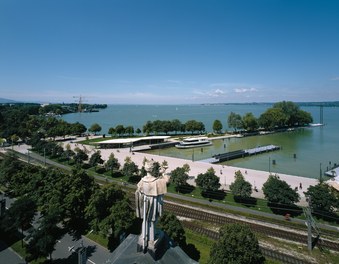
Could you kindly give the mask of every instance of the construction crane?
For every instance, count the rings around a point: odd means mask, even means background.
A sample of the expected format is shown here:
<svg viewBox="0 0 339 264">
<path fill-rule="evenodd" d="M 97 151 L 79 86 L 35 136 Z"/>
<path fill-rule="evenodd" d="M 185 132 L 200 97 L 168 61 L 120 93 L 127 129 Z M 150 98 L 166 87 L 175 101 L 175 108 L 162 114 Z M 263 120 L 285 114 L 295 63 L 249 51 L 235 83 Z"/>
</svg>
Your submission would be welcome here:
<svg viewBox="0 0 339 264">
<path fill-rule="evenodd" d="M 84 97 L 80 95 L 81 96 L 74 96 L 72 97 L 77 99 L 76 101 L 78 104 L 78 112 L 83 112 L 82 105 L 84 101 Z"/>
</svg>

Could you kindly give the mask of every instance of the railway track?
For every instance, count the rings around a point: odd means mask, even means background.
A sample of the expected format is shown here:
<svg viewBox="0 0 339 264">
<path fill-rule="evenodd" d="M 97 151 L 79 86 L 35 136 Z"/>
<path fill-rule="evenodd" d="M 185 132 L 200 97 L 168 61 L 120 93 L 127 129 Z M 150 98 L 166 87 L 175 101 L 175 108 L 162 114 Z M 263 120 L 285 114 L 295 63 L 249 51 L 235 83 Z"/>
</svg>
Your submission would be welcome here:
<svg viewBox="0 0 339 264">
<path fill-rule="evenodd" d="M 222 225 L 229 223 L 238 223 L 240 222 L 249 226 L 253 232 L 258 233 L 265 234 L 265 235 L 279 238 L 307 245 L 307 234 L 301 234 L 299 229 L 295 232 L 284 229 L 279 229 L 278 227 L 274 227 L 232 218 L 226 216 L 203 211 L 167 202 L 164 206 L 164 210 L 169 211 L 173 213 L 177 216 L 185 217 L 188 218 L 217 224 Z M 339 243 L 323 239 L 318 242 L 321 247 L 324 247 L 331 250 L 339 251 Z"/>
<path fill-rule="evenodd" d="M 265 223 L 261 224 L 243 220 L 234 218 L 221 214 L 211 212 L 207 212 L 202 209 L 195 209 L 191 207 L 185 206 L 170 202 L 164 202 L 164 210 L 172 213 L 177 216 L 200 221 L 221 225 L 232 223 L 242 223 L 249 226 L 252 231 L 259 234 L 263 234 L 268 236 L 282 239 L 295 242 L 302 244 L 307 245 L 307 236 L 305 232 L 301 230 L 292 230 L 282 229 L 277 226 L 273 227 L 274 226 L 265 225 Z M 339 243 L 338 243 L 324 239 L 320 239 L 318 242 L 319 247 L 325 248 L 339 252 Z M 131 205 L 135 208 L 134 194 L 130 196 Z"/>
<path fill-rule="evenodd" d="M 259 245 L 261 251 L 264 256 L 267 257 L 277 260 L 283 263 L 290 264 L 312 264 L 315 262 L 311 262 L 304 259 L 298 258 L 294 256 L 290 255 Z M 188 221 L 183 221 L 183 226 L 193 231 L 201 234 L 214 240 L 218 240 L 219 236 L 219 233 L 195 224 L 187 222 Z"/>
</svg>

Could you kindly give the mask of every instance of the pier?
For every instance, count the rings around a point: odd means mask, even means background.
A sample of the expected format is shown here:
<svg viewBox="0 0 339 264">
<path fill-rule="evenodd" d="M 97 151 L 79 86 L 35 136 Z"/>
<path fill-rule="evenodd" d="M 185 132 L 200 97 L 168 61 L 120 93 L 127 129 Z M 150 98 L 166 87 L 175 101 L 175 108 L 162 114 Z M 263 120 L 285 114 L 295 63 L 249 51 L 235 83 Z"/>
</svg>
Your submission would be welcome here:
<svg viewBox="0 0 339 264">
<path fill-rule="evenodd" d="M 238 150 L 212 156 L 212 158 L 202 160 L 202 162 L 213 163 L 213 164 L 222 162 L 236 159 L 254 155 L 262 153 L 270 152 L 271 151 L 280 150 L 280 146 L 271 145 L 268 145 L 264 146 L 260 146 L 255 148 L 242 150 Z"/>
</svg>

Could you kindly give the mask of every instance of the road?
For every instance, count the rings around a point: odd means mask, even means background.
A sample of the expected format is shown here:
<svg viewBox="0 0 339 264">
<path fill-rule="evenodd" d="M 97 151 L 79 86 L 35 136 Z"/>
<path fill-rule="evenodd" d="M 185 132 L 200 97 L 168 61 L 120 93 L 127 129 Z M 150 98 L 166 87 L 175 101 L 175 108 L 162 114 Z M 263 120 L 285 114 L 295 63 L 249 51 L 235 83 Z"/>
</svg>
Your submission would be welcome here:
<svg viewBox="0 0 339 264">
<path fill-rule="evenodd" d="M 107 263 L 112 253 L 107 249 L 93 241 L 84 236 L 77 240 L 74 240 L 72 236 L 67 233 L 63 238 L 56 243 L 55 249 L 52 254 L 52 257 L 56 264 L 77 264 L 78 262 L 77 252 L 82 245 L 86 248 L 87 256 L 88 257 L 87 262 L 89 264 L 102 264 Z M 0 263 L 13 264 L 21 264 L 25 262 L 20 256 L 9 247 L 7 247 L 0 239 Z M 4 198 L 6 201 L 6 208 L 8 209 L 15 200 L 0 193 L 0 199 Z M 35 223 L 39 218 L 37 215 Z"/>
<path fill-rule="evenodd" d="M 24 264 L 26 263 L 20 256 L 4 243 L 5 242 L 0 241 L 0 263 L 6 264 L 4 263 L 13 264 Z"/>
<path fill-rule="evenodd" d="M 72 236 L 66 234 L 61 240 L 61 241 L 56 244 L 55 250 L 52 254 L 52 259 L 58 259 L 58 263 L 73 263 L 77 263 L 77 253 L 82 244 L 86 249 L 87 254 L 88 260 L 87 258 L 87 263 L 94 264 L 101 264 L 105 263 L 110 257 L 111 253 L 105 248 L 101 246 L 89 239 L 83 236 L 82 238 L 77 240 L 73 240 Z"/>
</svg>

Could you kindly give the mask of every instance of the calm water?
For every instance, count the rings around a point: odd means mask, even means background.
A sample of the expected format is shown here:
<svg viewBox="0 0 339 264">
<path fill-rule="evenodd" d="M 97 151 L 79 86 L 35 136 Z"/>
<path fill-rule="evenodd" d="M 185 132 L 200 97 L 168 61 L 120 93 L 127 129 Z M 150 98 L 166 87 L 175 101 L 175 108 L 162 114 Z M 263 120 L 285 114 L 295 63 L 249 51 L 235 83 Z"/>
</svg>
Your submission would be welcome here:
<svg viewBox="0 0 339 264">
<path fill-rule="evenodd" d="M 224 163 L 244 168 L 249 168 L 268 171 L 269 169 L 273 172 L 290 174 L 314 178 L 318 178 L 320 174 L 320 167 L 324 172 L 330 164 L 339 163 L 338 133 L 339 129 L 339 108 L 324 108 L 324 121 L 326 125 L 322 127 L 307 128 L 285 133 L 279 133 L 270 135 L 228 139 L 222 140 L 214 140 L 213 145 L 209 147 L 183 150 L 179 150 L 175 148 L 171 148 L 152 151 L 156 154 L 181 158 L 199 160 L 208 158 L 215 154 L 241 149 L 250 148 L 262 145 L 271 144 L 282 146 L 282 150 L 236 160 Z M 99 123 L 102 127 L 101 133 L 107 134 L 109 127 L 114 127 L 119 124 L 126 126 L 131 125 L 142 130 L 142 127 L 147 121 L 179 119 L 183 123 L 190 119 L 194 119 L 204 123 L 207 131 L 212 131 L 213 120 L 218 119 L 223 123 L 224 129 L 227 129 L 227 117 L 231 111 L 242 115 L 248 112 L 252 112 L 257 117 L 272 105 L 248 105 L 174 105 L 166 106 L 144 105 L 140 106 L 128 105 L 112 105 L 107 108 L 96 113 L 79 113 L 64 115 L 63 119 L 72 123 L 78 121 L 89 127 L 94 123 Z M 315 107 L 303 107 L 302 109 L 311 113 L 315 123 L 319 122 L 319 108 Z M 271 164 L 275 159 L 276 165 Z M 296 159 L 293 157 L 296 153 Z"/>
</svg>

